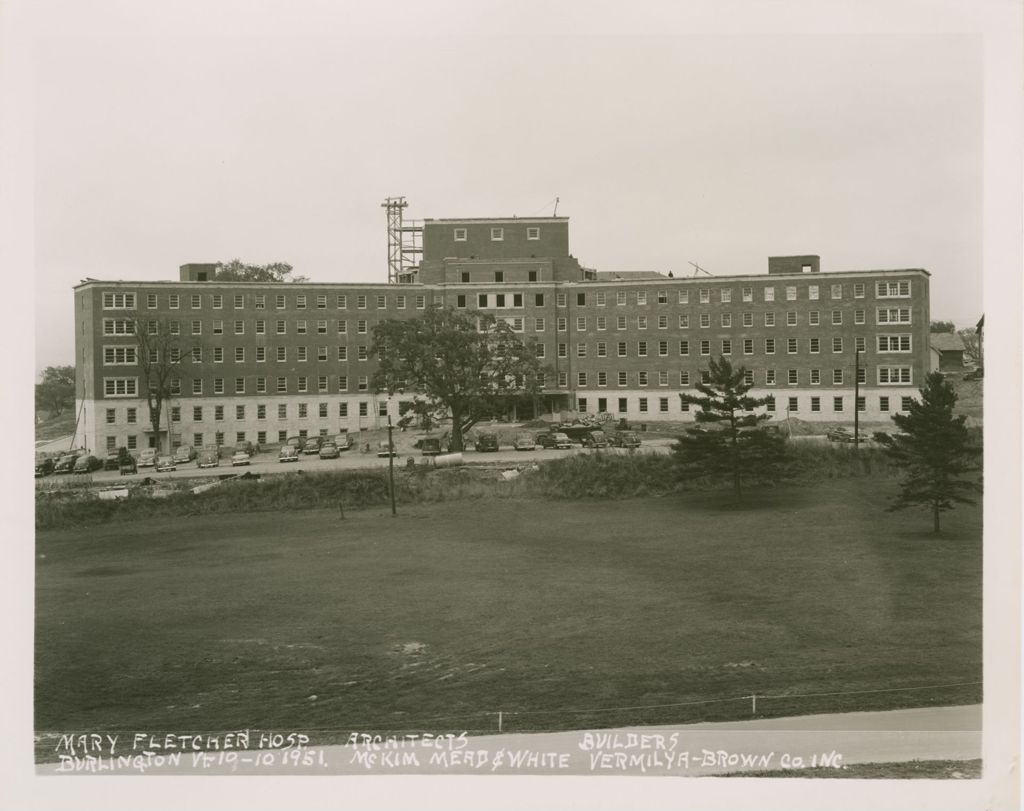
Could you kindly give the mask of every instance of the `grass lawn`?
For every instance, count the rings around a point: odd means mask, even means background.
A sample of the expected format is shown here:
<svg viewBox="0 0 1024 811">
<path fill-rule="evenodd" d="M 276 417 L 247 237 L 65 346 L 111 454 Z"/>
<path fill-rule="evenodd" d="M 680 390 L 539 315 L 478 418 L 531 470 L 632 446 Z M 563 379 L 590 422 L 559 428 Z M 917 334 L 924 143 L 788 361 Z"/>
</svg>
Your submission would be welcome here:
<svg viewBox="0 0 1024 811">
<path fill-rule="evenodd" d="M 761 696 L 884 689 L 978 681 L 981 677 L 981 511 L 967 506 L 943 517 L 944 537 L 931 538 L 926 513 L 881 511 L 893 483 L 854 479 L 762 493 L 741 510 L 725 510 L 706 494 L 612 502 L 561 502 L 496 499 L 401 507 L 397 519 L 384 510 L 354 511 L 342 522 L 334 511 L 194 516 L 37 534 L 35 727 L 38 731 L 214 731 L 247 728 L 306 731 L 322 743 L 340 739 L 349 731 L 495 731 L 494 711 L 502 710 L 506 732 L 749 718 L 748 699 L 651 710 L 588 711 L 595 709 Z M 819 698 L 759 698 L 758 714 L 782 715 L 980 701 L 980 686 Z"/>
</svg>

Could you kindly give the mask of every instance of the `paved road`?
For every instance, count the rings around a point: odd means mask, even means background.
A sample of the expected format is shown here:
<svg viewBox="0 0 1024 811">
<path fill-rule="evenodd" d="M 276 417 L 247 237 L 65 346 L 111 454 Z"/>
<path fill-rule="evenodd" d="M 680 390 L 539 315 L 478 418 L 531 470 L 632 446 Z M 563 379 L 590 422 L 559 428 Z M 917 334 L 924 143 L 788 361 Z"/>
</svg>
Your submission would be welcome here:
<svg viewBox="0 0 1024 811">
<path fill-rule="evenodd" d="M 258 743 L 254 734 L 248 750 L 199 751 L 181 750 L 178 764 L 147 759 L 142 750 L 165 757 L 170 750 L 157 748 L 144 740 L 133 754 L 131 736 L 125 735 L 117 745 L 113 762 L 107 756 L 93 763 L 118 763 L 116 754 L 142 755 L 135 763 L 151 765 L 145 773 L 174 774 L 409 774 L 420 773 L 473 774 L 663 775 L 690 777 L 769 769 L 920 760 L 968 760 L 982 757 L 981 705 L 806 716 L 750 721 L 567 732 L 480 736 L 451 738 L 438 735 L 427 746 L 420 740 L 385 745 L 375 742 L 301 749 L 253 751 Z M 70 763 L 37 766 L 38 774 L 53 774 L 69 769 Z M 140 768 L 124 765 L 117 770 L 134 773 Z"/>
</svg>

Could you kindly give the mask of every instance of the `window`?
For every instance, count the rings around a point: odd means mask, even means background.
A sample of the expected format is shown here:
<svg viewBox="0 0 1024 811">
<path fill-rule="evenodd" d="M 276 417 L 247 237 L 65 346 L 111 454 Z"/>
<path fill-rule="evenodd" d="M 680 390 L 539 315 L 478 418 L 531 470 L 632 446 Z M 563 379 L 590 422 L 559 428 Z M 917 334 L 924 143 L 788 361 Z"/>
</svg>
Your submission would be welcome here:
<svg viewBox="0 0 1024 811">
<path fill-rule="evenodd" d="M 840 325 L 843 323 L 842 312 L 841 310 L 833 310 L 831 313 L 831 321 L 832 325 Z"/>
<path fill-rule="evenodd" d="M 424 295 L 417 295 L 415 301 L 416 309 L 425 309 L 425 300 L 426 300 Z"/>
<path fill-rule="evenodd" d="M 327 333 L 327 320 L 318 320 L 316 330 L 317 328 L 317 334 L 323 335 Z"/>
<path fill-rule="evenodd" d="M 765 354 L 775 354 L 775 345 L 776 343 L 774 338 L 765 338 Z"/>
<path fill-rule="evenodd" d="M 616 291 L 616 306 L 624 306 L 626 303 L 626 291 Z"/>
<path fill-rule="evenodd" d="M 576 320 L 576 331 L 586 331 L 586 316 L 578 316 Z"/>
<path fill-rule="evenodd" d="M 819 300 L 819 285 L 810 285 L 808 288 L 808 294 L 809 300 Z M 812 411 L 814 410 L 812 404 Z"/>
<path fill-rule="evenodd" d="M 368 358 L 368 349 L 366 345 L 361 345 L 357 347 L 357 361 L 366 361 Z"/>
<path fill-rule="evenodd" d="M 214 421 L 224 421 L 224 405 L 216 405 L 214 411 Z"/>
<path fill-rule="evenodd" d="M 328 361 L 328 346 L 317 346 L 317 361 Z"/>
<path fill-rule="evenodd" d="M 617 409 L 619 413 L 626 413 L 628 409 L 627 404 L 627 398 L 618 398 L 617 405 Z"/>
<path fill-rule="evenodd" d="M 203 392 L 203 382 L 201 378 L 196 378 L 192 380 L 192 395 L 201 395 Z"/>
<path fill-rule="evenodd" d="M 907 396 L 901 398 L 901 411 L 905 412 L 910 410 L 913 399 L 914 398 Z"/>
<path fill-rule="evenodd" d="M 787 354 L 796 354 L 798 350 L 798 341 L 796 337 L 791 337 L 787 339 Z"/>
<path fill-rule="evenodd" d="M 689 304 L 689 290 L 678 290 L 678 303 L 685 305 Z"/>
<path fill-rule="evenodd" d="M 357 295 L 356 301 L 357 303 L 357 309 L 366 309 L 367 305 L 367 299 L 366 295 Z"/>
<path fill-rule="evenodd" d="M 732 343 L 731 339 L 723 339 L 721 342 L 721 355 L 731 355 Z"/>
<path fill-rule="evenodd" d="M 639 341 L 637 345 L 639 357 L 647 357 L 647 341 Z"/>
<path fill-rule="evenodd" d="M 710 290 L 706 289 L 699 289 L 699 302 L 702 304 L 706 304 L 710 303 Z"/>
<path fill-rule="evenodd" d="M 191 323 L 191 335 L 200 335 L 202 332 L 202 322 L 194 319 Z"/>
<path fill-rule="evenodd" d="M 690 378 L 689 371 L 679 371 L 679 386 L 690 386 Z"/>
<path fill-rule="evenodd" d="M 235 420 L 245 420 L 245 405 L 236 405 L 235 410 Z"/>
<path fill-rule="evenodd" d="M 843 404 L 844 398 L 840 396 L 834 396 L 833 399 L 833 412 L 843 412 L 844 408 Z"/>
<path fill-rule="evenodd" d="M 842 298 L 842 284 L 832 284 L 831 287 L 831 297 L 834 301 Z"/>
<path fill-rule="evenodd" d="M 585 358 L 587 354 L 587 347 L 586 343 L 577 343 L 577 357 Z"/>
<path fill-rule="evenodd" d="M 307 334 L 307 321 L 303 320 L 296 320 L 296 334 L 303 335 Z"/>
<path fill-rule="evenodd" d="M 753 327 L 753 313 L 749 312 L 742 313 L 742 326 L 748 328 Z"/>
<path fill-rule="evenodd" d="M 775 287 L 764 287 L 764 302 L 771 302 L 775 301 Z"/>
<path fill-rule="evenodd" d="M 128 450 L 137 450 L 137 439 L 136 435 L 127 435 L 127 441 L 126 446 Z"/>
<path fill-rule="evenodd" d="M 832 349 L 833 353 L 839 353 L 843 352 L 843 341 L 842 337 L 837 337 L 832 338 Z"/>
<path fill-rule="evenodd" d="M 535 351 L 535 357 L 542 359 L 545 357 L 545 345 L 542 343 L 538 343 L 534 345 Z M 600 344 L 599 346 L 599 353 L 600 351 Z"/>
<path fill-rule="evenodd" d="M 627 357 L 627 346 L 626 342 L 618 342 L 617 347 L 617 353 L 618 357 Z"/>
<path fill-rule="evenodd" d="M 306 393 L 308 390 L 308 378 L 305 376 L 299 376 L 297 379 L 297 391 L 300 393 Z"/>
<path fill-rule="evenodd" d="M 368 330 L 368 322 L 365 320 L 357 320 L 357 334 L 366 334 Z"/>
<path fill-rule="evenodd" d="M 646 413 L 648 410 L 648 398 L 642 396 L 639 400 L 639 411 L 642 413 Z"/>
<path fill-rule="evenodd" d="M 767 369 L 765 373 L 765 381 L 766 385 L 776 385 L 776 369 Z"/>
<path fill-rule="evenodd" d="M 245 360 L 245 347 L 239 346 L 235 347 L 234 354 L 234 359 L 236 363 L 243 363 Z"/>
<path fill-rule="evenodd" d="M 798 397 L 789 397 L 788 400 L 787 410 L 790 412 L 798 412 Z"/>
<path fill-rule="evenodd" d="M 710 384 L 711 381 L 710 372 L 709 370 L 701 370 L 700 375 L 701 383 L 706 384 Z"/>
<path fill-rule="evenodd" d="M 731 313 L 723 312 L 721 314 L 720 321 L 721 327 L 726 328 L 730 328 L 732 325 L 732 318 Z"/>
<path fill-rule="evenodd" d="M 637 329 L 646 330 L 648 322 L 647 320 L 647 316 L 642 315 L 637 317 Z"/>
<path fill-rule="evenodd" d="M 535 331 L 539 332 L 543 332 L 546 326 L 544 317 L 539 317 L 534 319 Z"/>
<path fill-rule="evenodd" d="M 560 358 L 567 358 L 567 344 L 563 343 L 559 343 L 557 346 L 557 356 Z"/>
<path fill-rule="evenodd" d="M 170 309 L 178 309 L 180 305 L 180 298 L 179 294 L 169 294 L 168 299 L 168 304 Z"/>
<path fill-rule="evenodd" d="M 809 349 L 810 353 L 814 354 L 818 354 L 820 351 L 820 339 L 816 337 L 809 338 Z"/>
<path fill-rule="evenodd" d="M 258 376 L 256 379 L 256 390 L 257 394 L 266 394 L 267 388 L 266 377 Z"/>
<path fill-rule="evenodd" d="M 586 302 L 586 293 L 577 293 L 576 298 L 576 302 L 578 306 L 585 306 Z"/>
<path fill-rule="evenodd" d="M 890 402 L 888 396 L 880 396 L 879 399 L 879 410 L 882 412 L 889 412 L 890 408 Z"/>
<path fill-rule="evenodd" d="M 192 310 L 201 309 L 201 295 L 197 294 L 192 294 L 190 297 L 190 304 Z"/>
<path fill-rule="evenodd" d="M 276 334 L 281 335 L 287 334 L 286 324 L 286 320 L 276 320 Z"/>
<path fill-rule="evenodd" d="M 133 365 L 137 363 L 137 347 L 129 345 L 130 346 L 104 346 L 103 350 L 104 360 L 104 365 Z"/>
<path fill-rule="evenodd" d="M 339 320 L 337 324 L 337 330 L 338 334 L 347 334 L 347 321 L 343 320 Z"/>
<path fill-rule="evenodd" d="M 764 323 L 765 327 L 773 327 L 776 325 L 775 312 L 764 312 Z"/>
<path fill-rule="evenodd" d="M 134 335 L 134 326 L 132 321 L 127 319 L 111 319 L 105 318 L 103 321 L 103 335 L 107 336 L 116 335 Z"/>
<path fill-rule="evenodd" d="M 340 375 L 338 379 L 338 391 L 343 392 L 348 390 L 347 379 L 347 375 Z"/>
<path fill-rule="evenodd" d="M 214 378 L 214 394 L 219 395 L 224 394 L 224 379 L 219 377 Z"/>
<path fill-rule="evenodd" d="M 876 298 L 905 298 L 910 296 L 910 281 L 892 281 L 890 282 L 877 282 L 876 287 Z"/>
<path fill-rule="evenodd" d="M 137 378 L 131 377 L 104 377 L 104 396 L 109 397 L 132 397 L 137 396 L 138 388 L 138 383 Z"/>
<path fill-rule="evenodd" d="M 539 227 L 527 227 L 526 232 L 527 236 L 527 240 L 531 241 L 535 241 L 540 239 L 540 231 Z"/>
<path fill-rule="evenodd" d="M 607 372 L 603 371 L 599 371 L 597 374 L 597 384 L 599 387 L 603 387 L 607 386 Z"/>
<path fill-rule="evenodd" d="M 301 419 L 308 418 L 308 404 L 304 403 L 298 403 L 298 417 Z"/>
<path fill-rule="evenodd" d="M 490 229 L 490 241 L 503 241 L 503 228 L 495 227 Z"/>
<path fill-rule="evenodd" d="M 137 408 L 131 407 L 126 409 L 126 424 L 137 424 Z"/>
<path fill-rule="evenodd" d="M 386 295 L 376 295 L 376 309 L 386 309 L 387 305 L 386 299 Z"/>
<path fill-rule="evenodd" d="M 628 382 L 628 373 L 625 371 L 617 371 L 617 382 L 618 386 L 623 387 L 627 386 Z"/>
<path fill-rule="evenodd" d="M 147 308 L 154 309 L 158 307 L 157 300 L 157 294 L 153 293 L 149 293 L 146 298 L 147 304 Z"/>
<path fill-rule="evenodd" d="M 833 369 L 833 385 L 843 385 L 844 375 L 842 369 Z"/>
<path fill-rule="evenodd" d="M 224 331 L 223 320 L 214 320 L 212 323 L 212 333 L 215 335 L 222 335 Z"/>
<path fill-rule="evenodd" d="M 746 355 L 752 355 L 754 350 L 753 347 L 753 339 L 745 338 L 743 341 L 743 353 Z"/>
<path fill-rule="evenodd" d="M 318 416 L 322 418 L 328 418 L 328 405 L 325 401 L 318 404 Z M 381 414 L 387 413 L 384 410 L 381 410 Z M 384 405 L 382 403 L 382 409 L 383 409 Z"/>
<path fill-rule="evenodd" d="M 679 340 L 679 356 L 689 356 L 689 340 Z"/>
<path fill-rule="evenodd" d="M 567 331 L 567 319 L 564 317 L 558 317 L 556 320 L 556 328 L 558 332 L 563 332 Z"/>
<path fill-rule="evenodd" d="M 798 315 L 796 311 L 787 311 L 786 316 L 787 326 L 796 326 L 798 323 Z"/>
<path fill-rule="evenodd" d="M 701 313 L 699 319 L 700 317 L 700 328 L 710 328 L 710 313 Z"/>
<path fill-rule="evenodd" d="M 557 385 L 560 387 L 566 387 L 568 384 L 568 379 L 567 372 L 563 371 L 559 371 L 557 375 Z"/>
<path fill-rule="evenodd" d="M 701 356 L 710 356 L 710 340 L 705 339 L 700 341 L 699 350 Z"/>
<path fill-rule="evenodd" d="M 283 346 L 277 346 L 276 349 L 276 357 L 278 362 L 286 362 L 287 358 L 287 347 Z"/>
<path fill-rule="evenodd" d="M 636 296 L 636 301 L 637 305 L 641 306 L 645 306 L 647 303 L 647 291 L 637 291 Z"/>
<path fill-rule="evenodd" d="M 659 356 L 668 356 L 668 341 L 658 341 L 658 352 Z"/>
<path fill-rule="evenodd" d="M 797 286 L 786 286 L 785 289 L 786 301 L 795 301 L 797 298 Z"/>
<path fill-rule="evenodd" d="M 812 413 L 817 413 L 821 411 L 821 398 L 817 396 L 812 396 L 810 399 L 810 409 Z"/>
<path fill-rule="evenodd" d="M 221 294 L 212 294 L 212 309 L 223 309 L 223 298 Z"/>
<path fill-rule="evenodd" d="M 627 327 L 627 321 L 626 316 L 622 315 L 616 317 L 616 330 L 625 330 Z"/>
<path fill-rule="evenodd" d="M 104 292 L 102 298 L 104 310 L 115 309 L 136 309 L 136 293 L 124 293 Z M 155 297 L 153 306 L 155 307 Z"/>
<path fill-rule="evenodd" d="M 278 377 L 277 379 L 276 388 L 278 393 L 286 393 L 288 389 L 287 384 L 287 377 Z"/>
<path fill-rule="evenodd" d="M 819 311 L 815 310 L 808 312 L 808 324 L 811 326 L 820 326 L 820 315 Z"/>
<path fill-rule="evenodd" d="M 788 372 L 787 381 L 789 385 L 798 385 L 798 370 L 794 369 L 789 369 Z"/>
<path fill-rule="evenodd" d="M 105 419 L 107 424 L 114 424 L 116 421 L 116 410 L 111 408 L 105 410 Z"/>
<path fill-rule="evenodd" d="M 587 385 L 587 372 L 578 372 L 577 386 L 584 387 Z"/>
<path fill-rule="evenodd" d="M 239 377 L 235 379 L 235 394 L 245 394 L 245 377 Z"/>
<path fill-rule="evenodd" d="M 467 241 L 467 228 L 453 228 L 453 237 L 454 241 L 461 242 Z"/>
<path fill-rule="evenodd" d="M 865 283 L 855 283 L 853 288 L 854 290 L 854 298 L 865 298 Z"/>
<path fill-rule="evenodd" d="M 908 353 L 912 351 L 911 334 L 897 334 L 895 335 L 877 335 L 877 351 L 880 353 Z"/>
<path fill-rule="evenodd" d="M 815 385 L 820 385 L 821 378 L 820 377 L 820 369 L 813 368 L 815 369 L 810 369 L 810 384 Z"/>
<path fill-rule="evenodd" d="M 895 385 L 910 384 L 912 381 L 912 371 L 910 366 L 879 366 L 877 372 L 878 381 L 879 385 Z"/>
</svg>

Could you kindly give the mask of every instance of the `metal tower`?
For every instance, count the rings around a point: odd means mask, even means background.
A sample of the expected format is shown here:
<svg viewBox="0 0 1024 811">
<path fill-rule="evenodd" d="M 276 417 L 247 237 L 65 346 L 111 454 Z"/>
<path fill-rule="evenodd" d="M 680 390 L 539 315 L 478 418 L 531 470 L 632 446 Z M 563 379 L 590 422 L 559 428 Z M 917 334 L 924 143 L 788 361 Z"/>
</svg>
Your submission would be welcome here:
<svg viewBox="0 0 1024 811">
<path fill-rule="evenodd" d="M 389 197 L 380 205 L 386 209 L 388 237 L 388 284 L 396 284 L 411 281 L 411 276 L 418 267 L 418 260 L 422 253 L 422 240 L 423 226 L 421 221 L 403 221 L 403 209 L 408 205 L 404 197 Z"/>
</svg>

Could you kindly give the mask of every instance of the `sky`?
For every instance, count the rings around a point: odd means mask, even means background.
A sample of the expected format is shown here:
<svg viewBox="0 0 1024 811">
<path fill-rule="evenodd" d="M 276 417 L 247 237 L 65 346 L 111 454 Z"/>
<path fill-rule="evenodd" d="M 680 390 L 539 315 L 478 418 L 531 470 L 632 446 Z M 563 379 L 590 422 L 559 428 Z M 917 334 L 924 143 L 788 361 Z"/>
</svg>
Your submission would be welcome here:
<svg viewBox="0 0 1024 811">
<path fill-rule="evenodd" d="M 980 37 L 964 33 L 768 33 L 691 24 L 668 4 L 654 4 L 652 14 L 629 17 L 620 5 L 444 2 L 416 5 L 310 3 L 43 3 L 34 56 L 34 203 L 37 368 L 73 362 L 72 287 L 83 279 L 169 280 L 187 262 L 287 262 L 315 282 L 387 280 L 384 197 L 404 195 L 407 218 L 553 214 L 570 216 L 570 248 L 584 265 L 602 270 L 655 270 L 690 276 L 694 262 L 716 275 L 766 273 L 768 255 L 820 254 L 823 270 L 923 267 L 932 274 L 932 317 L 972 326 L 982 313 L 982 50 Z"/>
</svg>

